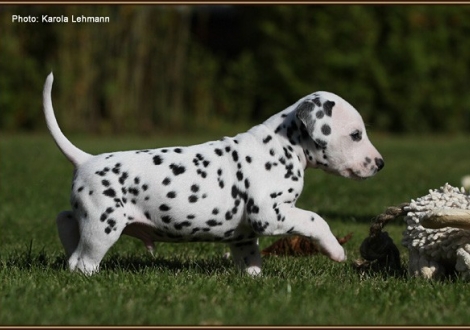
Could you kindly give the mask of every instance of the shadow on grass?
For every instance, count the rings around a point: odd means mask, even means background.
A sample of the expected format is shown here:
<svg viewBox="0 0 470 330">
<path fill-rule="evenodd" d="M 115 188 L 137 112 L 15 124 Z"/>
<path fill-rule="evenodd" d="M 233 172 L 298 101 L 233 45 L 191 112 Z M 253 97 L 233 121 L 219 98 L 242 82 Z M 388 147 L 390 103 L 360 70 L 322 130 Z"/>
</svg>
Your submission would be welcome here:
<svg viewBox="0 0 470 330">
<path fill-rule="evenodd" d="M 139 256 L 128 256 L 112 255 L 101 263 L 100 269 L 114 272 L 115 271 L 120 271 L 137 273 L 149 270 L 160 272 L 177 273 L 183 271 L 189 271 L 207 275 L 224 272 L 231 270 L 233 266 L 231 260 L 222 257 L 200 258 L 196 257 L 190 258 L 182 256 L 165 257 Z"/>
<path fill-rule="evenodd" d="M 100 265 L 100 271 L 123 272 L 138 273 L 149 270 L 159 272 L 164 272 L 177 273 L 183 271 L 189 271 L 204 274 L 211 274 L 225 272 L 233 268 L 232 261 L 221 256 L 208 258 L 207 259 L 195 257 L 190 258 L 182 256 L 164 257 L 154 257 L 150 255 L 138 256 L 125 256 L 116 254 L 112 254 L 104 259 Z M 0 256 L 0 268 L 12 269 L 15 268 L 22 271 L 37 270 L 48 270 L 59 271 L 68 269 L 68 264 L 65 255 L 58 256 L 48 255 L 43 249 L 37 252 L 33 252 L 31 246 L 25 250 L 16 252 L 6 256 Z"/>
</svg>

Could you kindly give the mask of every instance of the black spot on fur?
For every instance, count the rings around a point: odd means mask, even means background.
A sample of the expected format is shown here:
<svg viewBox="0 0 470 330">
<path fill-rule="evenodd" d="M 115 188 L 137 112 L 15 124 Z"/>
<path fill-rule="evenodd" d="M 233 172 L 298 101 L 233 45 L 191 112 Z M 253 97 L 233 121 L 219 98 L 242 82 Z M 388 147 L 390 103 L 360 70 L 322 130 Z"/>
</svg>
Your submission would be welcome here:
<svg viewBox="0 0 470 330">
<path fill-rule="evenodd" d="M 234 200 L 238 195 L 239 193 L 239 191 L 235 185 L 232 186 L 231 195 Z"/>
<path fill-rule="evenodd" d="M 161 211 L 169 211 L 171 209 L 168 205 L 164 204 L 161 204 L 159 208 Z"/>
<path fill-rule="evenodd" d="M 188 199 L 190 203 L 196 203 L 198 201 L 198 197 L 195 195 L 190 195 Z"/>
<path fill-rule="evenodd" d="M 128 192 L 131 194 L 135 196 L 138 196 L 139 194 L 139 190 L 137 188 L 133 187 L 132 187 L 128 189 Z"/>
<path fill-rule="evenodd" d="M 124 184 L 124 183 L 128 177 L 128 173 L 127 172 L 123 172 L 120 177 L 119 180 L 119 182 L 121 185 Z"/>
<path fill-rule="evenodd" d="M 335 102 L 331 101 L 326 101 L 323 106 L 323 108 L 325 112 L 326 115 L 330 117 L 332 116 L 332 110 L 335 104 Z"/>
<path fill-rule="evenodd" d="M 220 149 L 217 148 L 214 150 L 216 155 L 221 156 L 223 155 L 223 151 Z"/>
<path fill-rule="evenodd" d="M 168 178 L 165 178 L 162 182 L 162 184 L 166 186 L 170 184 L 171 183 L 171 179 L 167 177 Z"/>
<path fill-rule="evenodd" d="M 213 219 L 206 221 L 206 224 L 212 227 L 217 226 L 222 224 L 222 223 L 217 221 Z"/>
<path fill-rule="evenodd" d="M 272 136 L 270 135 L 266 136 L 263 140 L 263 143 L 266 144 L 270 141 L 272 140 Z"/>
<path fill-rule="evenodd" d="M 254 204 L 254 202 L 252 198 L 250 198 L 247 203 L 246 207 L 248 215 L 249 214 L 255 214 L 259 213 L 259 208 L 258 206 Z"/>
<path fill-rule="evenodd" d="M 161 165 L 163 161 L 162 157 L 158 155 L 157 155 L 153 157 L 153 161 L 155 165 Z"/>
<path fill-rule="evenodd" d="M 323 126 L 322 124 L 321 131 L 325 136 L 326 134 L 326 136 L 331 134 L 331 127 L 329 125 L 325 124 Z"/>
<path fill-rule="evenodd" d="M 232 153 L 232 157 L 235 162 L 237 162 L 239 158 L 238 159 L 238 155 L 237 151 L 234 150 Z"/>
<path fill-rule="evenodd" d="M 176 197 L 176 192 L 172 191 L 171 191 L 169 192 L 168 192 L 166 196 L 167 196 L 167 197 L 172 199 Z"/>
<path fill-rule="evenodd" d="M 172 164 L 169 166 L 175 176 L 179 175 L 184 173 L 186 169 L 185 168 L 185 167 L 181 165 Z"/>
<path fill-rule="evenodd" d="M 108 189 L 104 191 L 103 190 L 103 194 L 109 197 L 115 197 L 116 195 L 116 193 L 114 189 L 110 188 Z"/>
<path fill-rule="evenodd" d="M 255 221 L 257 222 L 253 222 L 252 225 L 253 230 L 257 233 L 263 233 L 265 230 L 269 225 L 269 223 L 267 222 L 262 223 L 261 221 Z"/>
<path fill-rule="evenodd" d="M 286 147 L 284 147 L 283 150 L 284 150 L 284 154 L 287 159 L 291 159 L 292 158 L 292 154 L 290 153 Z"/>
<path fill-rule="evenodd" d="M 202 178 L 206 178 L 207 176 L 207 172 L 203 171 L 200 169 L 198 169 L 197 172 L 197 174 L 201 176 Z"/>
</svg>

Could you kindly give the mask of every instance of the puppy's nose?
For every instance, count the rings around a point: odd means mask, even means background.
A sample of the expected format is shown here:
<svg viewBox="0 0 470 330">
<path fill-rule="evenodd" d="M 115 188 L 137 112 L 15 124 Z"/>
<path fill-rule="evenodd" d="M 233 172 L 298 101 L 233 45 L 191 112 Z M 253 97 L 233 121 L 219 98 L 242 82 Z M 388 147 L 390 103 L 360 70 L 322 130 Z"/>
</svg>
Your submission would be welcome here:
<svg viewBox="0 0 470 330">
<path fill-rule="evenodd" d="M 375 158 L 375 163 L 378 169 L 379 172 L 384 166 L 384 160 L 381 158 Z"/>
</svg>

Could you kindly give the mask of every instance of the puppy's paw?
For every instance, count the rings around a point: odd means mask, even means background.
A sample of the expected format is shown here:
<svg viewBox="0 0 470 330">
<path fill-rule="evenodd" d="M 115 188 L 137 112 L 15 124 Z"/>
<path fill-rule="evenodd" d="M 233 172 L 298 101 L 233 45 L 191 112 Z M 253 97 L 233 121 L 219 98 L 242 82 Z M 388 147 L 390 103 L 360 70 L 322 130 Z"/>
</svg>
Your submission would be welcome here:
<svg viewBox="0 0 470 330">
<path fill-rule="evenodd" d="M 334 248 L 331 248 L 327 250 L 323 250 L 322 253 L 324 254 L 332 260 L 338 262 L 344 262 L 348 259 L 347 258 L 344 248 L 343 250 L 343 247 L 338 244 L 339 245 Z"/>
</svg>

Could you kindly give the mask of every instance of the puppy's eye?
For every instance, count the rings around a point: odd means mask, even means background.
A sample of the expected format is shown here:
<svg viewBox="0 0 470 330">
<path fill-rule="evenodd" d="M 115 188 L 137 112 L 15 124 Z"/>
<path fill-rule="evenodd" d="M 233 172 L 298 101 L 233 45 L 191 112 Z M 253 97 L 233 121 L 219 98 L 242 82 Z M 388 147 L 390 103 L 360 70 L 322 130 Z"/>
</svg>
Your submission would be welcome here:
<svg viewBox="0 0 470 330">
<path fill-rule="evenodd" d="M 351 139 L 356 142 L 360 141 L 362 138 L 362 132 L 358 130 L 355 130 L 354 132 L 350 134 Z"/>
</svg>

